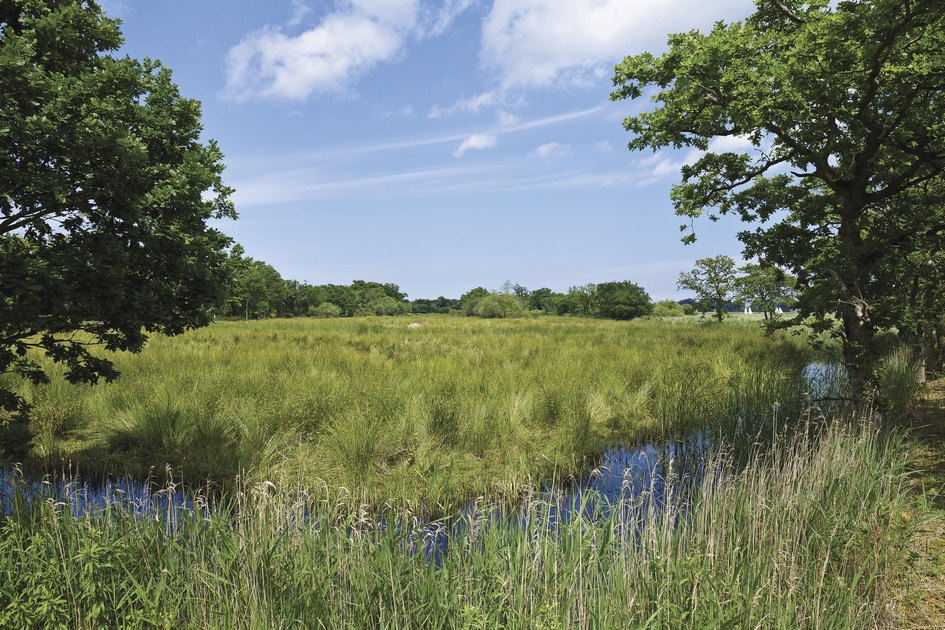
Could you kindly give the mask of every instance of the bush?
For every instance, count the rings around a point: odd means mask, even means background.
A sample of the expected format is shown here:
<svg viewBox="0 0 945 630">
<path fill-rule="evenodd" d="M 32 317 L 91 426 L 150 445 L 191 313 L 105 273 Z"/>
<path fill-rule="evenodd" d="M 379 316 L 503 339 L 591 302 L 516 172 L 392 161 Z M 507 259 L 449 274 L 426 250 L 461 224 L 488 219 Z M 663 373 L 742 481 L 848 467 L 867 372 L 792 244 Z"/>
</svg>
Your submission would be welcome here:
<svg viewBox="0 0 945 630">
<path fill-rule="evenodd" d="M 899 347 L 888 353 L 880 363 L 878 373 L 879 401 L 888 417 L 894 420 L 898 419 L 908 414 L 921 394 L 922 386 L 918 378 L 918 360 L 914 352 L 906 347 Z"/>
<path fill-rule="evenodd" d="M 660 317 L 673 317 L 686 315 L 685 314 L 684 306 L 673 300 L 668 300 L 657 301 L 653 307 L 653 316 Z"/>
<path fill-rule="evenodd" d="M 474 308 L 473 313 L 478 316 L 485 318 L 504 318 L 519 317 L 524 314 L 524 307 L 521 299 L 514 295 L 510 294 L 490 294 L 480 299 Z"/>
<path fill-rule="evenodd" d="M 385 296 L 372 301 L 367 305 L 367 309 L 371 314 L 378 315 L 389 316 L 398 315 L 404 312 L 404 305 L 391 297 Z"/>
<path fill-rule="evenodd" d="M 340 317 L 342 314 L 342 309 L 338 306 L 330 302 L 322 302 L 318 307 L 309 307 L 309 315 L 313 317 L 328 318 Z"/>
</svg>

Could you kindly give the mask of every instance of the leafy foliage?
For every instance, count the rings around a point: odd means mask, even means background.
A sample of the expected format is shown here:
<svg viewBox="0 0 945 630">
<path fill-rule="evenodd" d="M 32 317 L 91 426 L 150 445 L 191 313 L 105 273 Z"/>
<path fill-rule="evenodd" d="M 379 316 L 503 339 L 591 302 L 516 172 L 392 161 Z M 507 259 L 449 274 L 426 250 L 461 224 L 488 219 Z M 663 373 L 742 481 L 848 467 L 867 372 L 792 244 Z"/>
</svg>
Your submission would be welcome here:
<svg viewBox="0 0 945 630">
<path fill-rule="evenodd" d="M 915 202 L 945 171 L 945 21 L 940 0 L 758 0 L 755 13 L 742 22 L 717 23 L 710 33 L 691 32 L 669 36 L 669 51 L 658 57 L 648 53 L 628 57 L 616 67 L 614 99 L 637 99 L 654 87 L 656 108 L 625 120 L 632 150 L 691 147 L 704 151 L 698 160 L 682 168 L 683 181 L 673 188 L 672 199 L 677 213 L 691 220 L 702 215 L 734 214 L 753 227 L 740 233 L 748 257 L 758 256 L 797 275 L 802 292 L 798 301 L 799 321 L 814 321 L 815 328 L 839 336 L 843 344 L 844 360 L 858 395 L 874 378 L 877 350 L 874 339 L 891 286 L 875 280 L 922 248 L 923 237 L 945 231 L 945 204 Z M 709 151 L 711 141 L 735 137 L 750 144 L 751 151 Z"/>
<path fill-rule="evenodd" d="M 653 307 L 650 297 L 642 287 L 629 281 L 609 282 L 601 283 L 596 286 L 596 293 L 595 297 L 597 312 L 600 316 L 611 319 L 624 320 L 645 316 L 652 313 Z"/>
<path fill-rule="evenodd" d="M 173 335 L 210 322 L 213 306 L 221 302 L 227 274 L 224 250 L 230 239 L 207 223 L 212 219 L 235 216 L 227 187 L 222 184 L 222 154 L 214 141 L 201 142 L 200 103 L 181 96 L 169 70 L 155 61 L 112 56 L 122 43 L 117 21 L 108 19 L 94 2 L 7 0 L 0 3 L 0 261 L 0 373 L 15 373 L 37 383 L 48 381 L 47 372 L 27 352 L 34 348 L 66 367 L 65 378 L 74 383 L 113 379 L 118 375 L 110 361 L 88 351 L 90 343 L 112 350 L 140 351 L 151 331 Z M 25 409 L 25 400 L 0 388 L 0 406 L 9 411 Z"/>
<path fill-rule="evenodd" d="M 796 279 L 778 268 L 771 265 L 747 264 L 740 269 L 742 275 L 738 277 L 738 291 L 740 300 L 754 309 L 763 311 L 766 319 L 774 314 L 779 306 L 793 306 L 795 299 L 795 291 Z"/>
<path fill-rule="evenodd" d="M 477 316 L 485 318 L 503 318 L 518 317 L 524 315 L 524 307 L 521 298 L 514 294 L 500 293 L 488 295 L 478 300 L 473 312 Z"/>
<path fill-rule="evenodd" d="M 680 274 L 677 284 L 678 288 L 691 290 L 696 293 L 700 304 L 704 309 L 714 309 L 718 321 L 725 319 L 726 305 L 736 297 L 739 284 L 737 279 L 735 261 L 730 257 L 721 255 L 711 258 L 705 258 L 697 260 L 694 270 Z"/>
</svg>

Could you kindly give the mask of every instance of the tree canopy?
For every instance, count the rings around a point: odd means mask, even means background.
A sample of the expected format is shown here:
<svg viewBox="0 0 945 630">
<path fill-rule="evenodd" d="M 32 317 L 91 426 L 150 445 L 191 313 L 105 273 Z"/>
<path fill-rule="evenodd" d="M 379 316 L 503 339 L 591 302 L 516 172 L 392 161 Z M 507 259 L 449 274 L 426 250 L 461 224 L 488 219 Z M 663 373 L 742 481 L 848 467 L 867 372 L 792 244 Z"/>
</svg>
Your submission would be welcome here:
<svg viewBox="0 0 945 630">
<path fill-rule="evenodd" d="M 691 220 L 702 215 L 734 214 L 750 225 L 739 234 L 749 258 L 758 256 L 796 274 L 803 291 L 797 303 L 801 318 L 818 321 L 817 327 L 841 337 L 846 366 L 857 395 L 871 379 L 876 362 L 874 337 L 891 284 L 876 281 L 945 229 L 945 207 L 932 191 L 945 170 L 945 13 L 939 0 L 758 0 L 755 13 L 742 22 L 719 23 L 708 33 L 691 32 L 669 36 L 669 50 L 659 57 L 646 53 L 625 58 L 616 68 L 614 99 L 635 99 L 651 93 L 657 107 L 625 120 L 631 150 L 692 147 L 703 152 L 698 160 L 682 168 L 683 181 L 673 188 L 672 199 L 677 213 Z M 731 150 L 737 144 L 749 144 L 750 150 Z"/>
<path fill-rule="evenodd" d="M 140 351 L 149 332 L 175 334 L 210 322 L 213 307 L 222 300 L 226 277 L 225 249 L 230 240 L 207 221 L 236 215 L 222 180 L 222 154 L 214 141 L 201 141 L 200 103 L 181 96 L 169 70 L 157 62 L 113 55 L 123 42 L 117 22 L 106 17 L 96 3 L 76 0 L 3 0 L 0 5 L 0 295 L 0 373 L 14 373 L 40 383 L 49 379 L 27 351 L 37 349 L 66 367 L 65 377 L 71 382 L 92 382 L 117 376 L 109 360 L 87 350 L 90 343 L 112 350 Z M 9 391 L 0 389 L 0 406 L 9 411 L 25 409 L 25 402 Z"/>
<path fill-rule="evenodd" d="M 631 319 L 648 315 L 654 311 L 650 296 L 641 286 L 629 281 L 620 282 L 606 282 L 596 285 L 596 297 L 597 313 L 602 317 L 621 320 Z"/>
<path fill-rule="evenodd" d="M 796 278 L 771 264 L 747 264 L 740 268 L 742 275 L 737 278 L 737 285 L 738 299 L 751 308 L 762 311 L 766 319 L 775 314 L 779 306 L 793 307 L 795 300 L 795 290 Z"/>
</svg>

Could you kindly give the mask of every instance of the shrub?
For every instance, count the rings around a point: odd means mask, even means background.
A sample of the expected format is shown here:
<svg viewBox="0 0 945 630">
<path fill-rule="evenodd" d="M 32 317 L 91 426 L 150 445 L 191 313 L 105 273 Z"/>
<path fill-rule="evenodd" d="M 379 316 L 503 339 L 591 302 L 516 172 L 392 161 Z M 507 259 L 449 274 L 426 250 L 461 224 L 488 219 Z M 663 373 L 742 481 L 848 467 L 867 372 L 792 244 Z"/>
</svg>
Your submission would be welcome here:
<svg viewBox="0 0 945 630">
<path fill-rule="evenodd" d="M 329 318 L 340 317 L 342 313 L 342 309 L 338 306 L 330 302 L 323 302 L 316 307 L 309 307 L 309 316 L 323 318 Z"/>
<path fill-rule="evenodd" d="M 367 306 L 368 311 L 372 314 L 376 315 L 391 316 L 400 314 L 404 312 L 403 304 L 388 296 L 384 296 L 370 302 Z"/>
<path fill-rule="evenodd" d="M 685 313 L 684 306 L 673 300 L 667 299 L 655 303 L 653 307 L 653 315 L 659 317 L 668 317 L 683 316 Z"/>
<path fill-rule="evenodd" d="M 921 393 L 922 386 L 918 378 L 918 361 L 914 352 L 907 347 L 899 347 L 887 354 L 880 363 L 878 374 L 879 398 L 885 412 L 892 419 L 900 418 L 909 413 Z"/>
<path fill-rule="evenodd" d="M 524 307 L 521 299 L 514 295 L 510 294 L 491 294 L 480 299 L 472 312 L 476 315 L 485 318 L 505 318 L 518 317 L 524 315 Z"/>
</svg>

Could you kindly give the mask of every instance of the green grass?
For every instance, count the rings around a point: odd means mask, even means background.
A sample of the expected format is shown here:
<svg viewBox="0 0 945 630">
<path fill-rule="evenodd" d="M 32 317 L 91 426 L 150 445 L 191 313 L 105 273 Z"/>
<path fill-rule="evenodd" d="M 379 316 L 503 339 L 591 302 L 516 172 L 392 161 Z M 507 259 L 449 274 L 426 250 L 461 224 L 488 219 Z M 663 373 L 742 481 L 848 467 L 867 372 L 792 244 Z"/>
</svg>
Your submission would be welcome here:
<svg viewBox="0 0 945 630">
<path fill-rule="evenodd" d="M 197 507 L 140 519 L 117 507 L 84 517 L 73 517 L 67 505 L 39 501 L 0 520 L 0 625 L 6 627 L 323 628 L 867 628 L 894 624 L 895 581 L 903 569 L 904 548 L 912 532 L 906 467 L 908 454 L 900 437 L 882 437 L 869 422 L 820 423 L 815 419 L 806 431 L 788 433 L 738 467 L 724 451 L 713 455 L 692 507 L 684 510 L 686 495 L 678 485 L 665 511 L 650 511 L 641 526 L 619 509 L 605 517 L 577 518 L 556 531 L 545 526 L 550 504 L 533 495 L 514 517 L 502 509 L 485 507 L 452 542 L 452 550 L 438 567 L 412 549 L 409 512 L 397 511 L 408 529 L 380 528 L 377 515 L 362 511 L 350 495 L 243 482 L 233 496 L 211 511 L 199 499 Z"/>
<path fill-rule="evenodd" d="M 619 322 L 561 318 L 503 321 L 425 316 L 420 329 L 409 329 L 405 318 L 307 319 L 220 323 L 176 338 L 154 337 L 141 355 L 116 357 L 123 377 L 116 383 L 74 387 L 55 377 L 51 386 L 16 385 L 35 406 L 31 425 L 36 437 L 27 463 L 57 469 L 69 462 L 91 478 L 106 472 L 143 476 L 168 464 L 194 484 L 245 477 L 310 486 L 322 483 L 366 494 L 379 503 L 393 497 L 447 506 L 481 494 L 516 494 L 529 482 L 586 468 L 606 445 L 681 433 L 700 426 L 721 427 L 738 420 L 751 431 L 768 418 L 776 401 L 787 414 L 800 412 L 802 384 L 797 377 L 809 354 L 795 337 L 766 338 L 755 322 L 733 321 L 720 325 L 689 320 Z"/>
</svg>

